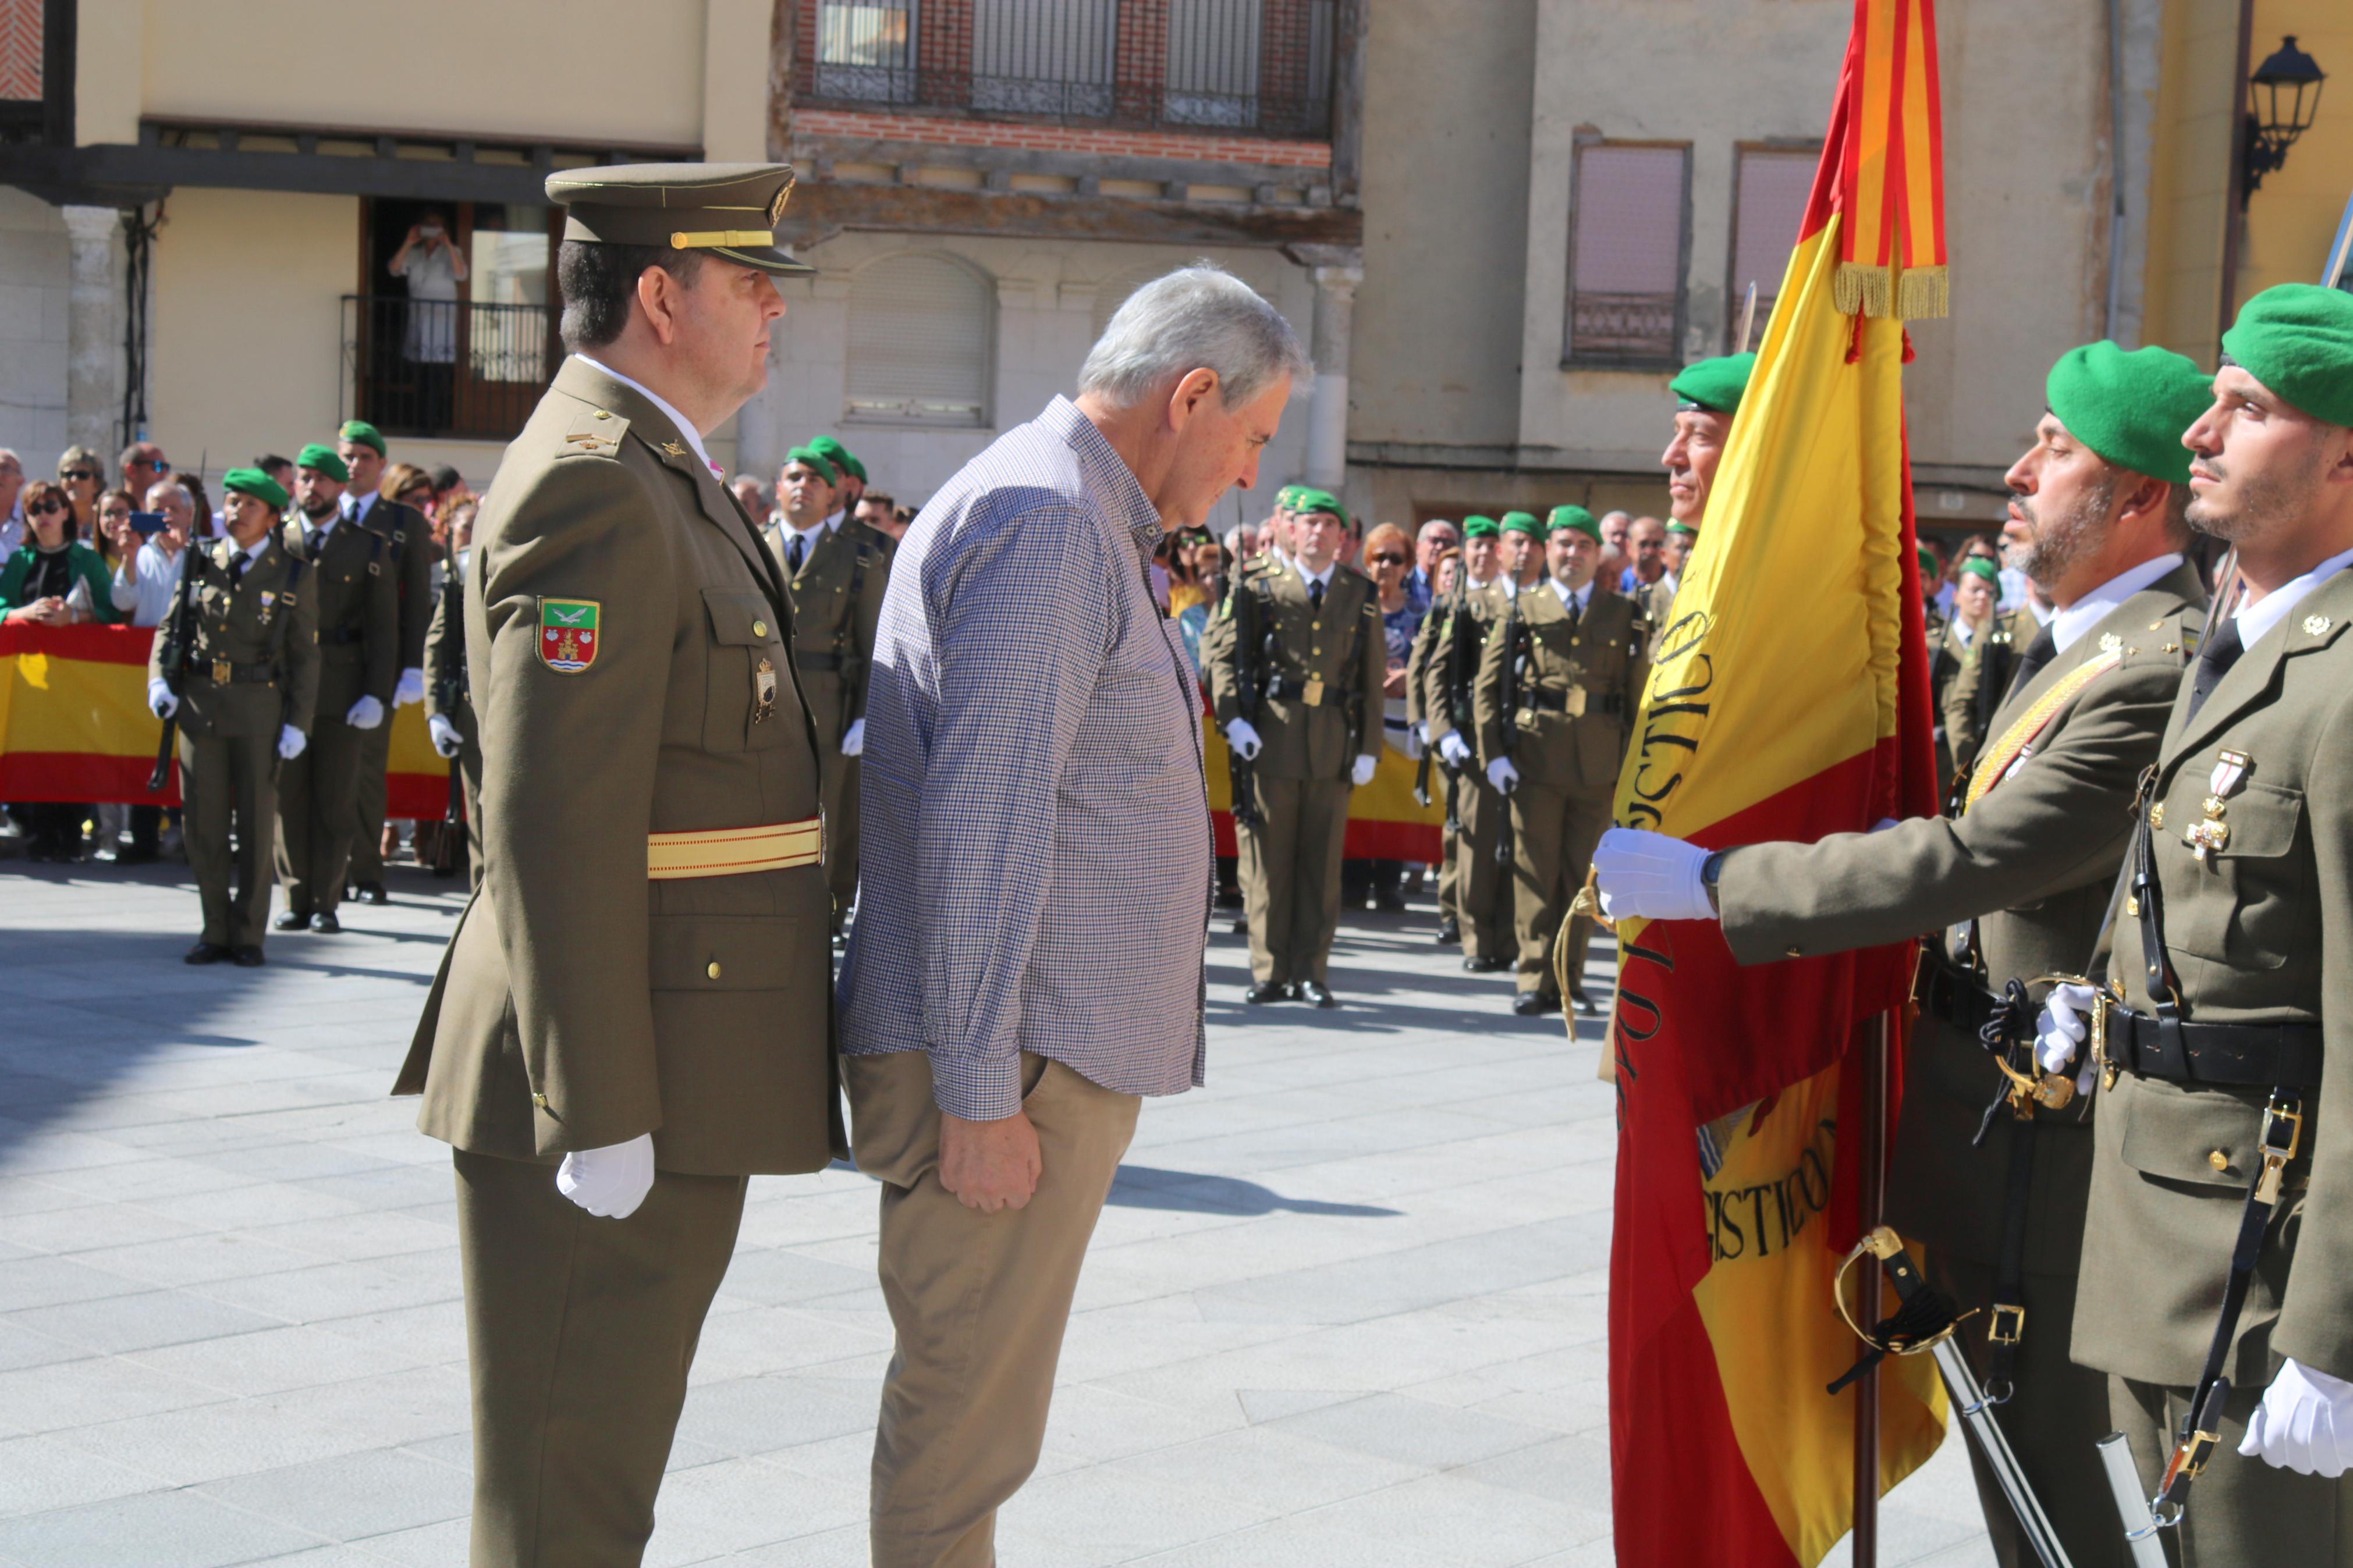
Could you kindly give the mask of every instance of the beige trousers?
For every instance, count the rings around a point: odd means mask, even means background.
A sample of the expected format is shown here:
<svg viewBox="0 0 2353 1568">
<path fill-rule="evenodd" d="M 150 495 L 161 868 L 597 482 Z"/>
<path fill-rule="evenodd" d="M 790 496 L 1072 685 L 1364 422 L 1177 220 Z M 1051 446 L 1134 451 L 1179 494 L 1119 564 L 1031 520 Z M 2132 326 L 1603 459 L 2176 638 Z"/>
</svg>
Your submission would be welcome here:
<svg viewBox="0 0 2353 1568">
<path fill-rule="evenodd" d="M 965 1207 L 937 1181 L 939 1120 L 926 1052 L 843 1057 L 857 1165 L 881 1182 L 880 1279 L 898 1339 L 884 1386 L 871 1474 L 871 1544 L 873 1568 L 992 1568 L 996 1511 L 1030 1476 L 1040 1450 L 1061 1342 L 1085 1250 L 1136 1122 L 1140 1099 L 1103 1089 L 1062 1064 L 1023 1052 L 1024 1110 L 1038 1133 L 1043 1174 L 1026 1207 L 987 1215 Z"/>
</svg>

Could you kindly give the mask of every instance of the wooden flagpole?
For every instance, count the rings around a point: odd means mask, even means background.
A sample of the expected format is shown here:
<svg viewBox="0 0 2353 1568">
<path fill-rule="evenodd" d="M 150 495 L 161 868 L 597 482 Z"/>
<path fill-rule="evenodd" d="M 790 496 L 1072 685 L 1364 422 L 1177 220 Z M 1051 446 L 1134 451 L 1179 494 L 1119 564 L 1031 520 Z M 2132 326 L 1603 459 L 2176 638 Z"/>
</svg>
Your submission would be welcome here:
<svg viewBox="0 0 2353 1568">
<path fill-rule="evenodd" d="M 1879 1225 L 1883 1205 L 1887 1143 L 1886 1106 L 1892 1014 L 1883 1013 L 1867 1025 L 1860 1052 L 1862 1121 L 1857 1141 L 1859 1235 L 1867 1235 Z M 1880 1435 L 1880 1367 L 1873 1366 L 1852 1385 L 1857 1400 L 1854 1423 L 1852 1568 L 1876 1568 Z M 1883 1265 L 1868 1251 L 1858 1261 L 1857 1300 L 1860 1321 L 1869 1324 L 1881 1315 Z"/>
</svg>

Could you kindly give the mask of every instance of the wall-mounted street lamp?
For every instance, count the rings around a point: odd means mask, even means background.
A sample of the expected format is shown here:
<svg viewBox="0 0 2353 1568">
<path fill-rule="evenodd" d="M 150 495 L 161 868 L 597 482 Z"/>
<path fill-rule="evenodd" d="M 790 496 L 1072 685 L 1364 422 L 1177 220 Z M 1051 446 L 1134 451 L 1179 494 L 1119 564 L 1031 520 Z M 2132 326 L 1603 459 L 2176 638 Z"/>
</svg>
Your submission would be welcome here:
<svg viewBox="0 0 2353 1568">
<path fill-rule="evenodd" d="M 2264 176 L 2283 167 L 2290 147 L 2313 122 L 2326 75 L 2312 57 L 2297 48 L 2295 36 L 2287 36 L 2280 47 L 2250 75 L 2251 90 L 2245 129 L 2242 188 L 2242 207 Z"/>
</svg>

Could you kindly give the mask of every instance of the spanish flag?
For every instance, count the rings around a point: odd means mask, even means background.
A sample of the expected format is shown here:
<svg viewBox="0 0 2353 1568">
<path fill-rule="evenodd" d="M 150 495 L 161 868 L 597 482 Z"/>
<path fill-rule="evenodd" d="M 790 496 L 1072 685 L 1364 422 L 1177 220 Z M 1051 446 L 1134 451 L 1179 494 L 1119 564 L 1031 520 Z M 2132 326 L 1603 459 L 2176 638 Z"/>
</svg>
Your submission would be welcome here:
<svg viewBox="0 0 2353 1568">
<path fill-rule="evenodd" d="M 1664 633 L 1620 780 L 1615 821 L 1718 847 L 1771 839 L 1810 840 L 1936 808 L 1927 668 L 1901 399 L 1905 317 L 1943 313 L 1946 293 L 1936 54 L 1932 0 L 1860 0 L 1807 216 L 1712 490 L 1701 538 Z M 1614 1514 L 1619 1561 L 1644 1564 L 1816 1564 L 1847 1531 L 1852 1516 L 1857 1387 L 1831 1396 L 1825 1388 L 1861 1352 L 1832 1302 L 1834 1271 L 1857 1233 L 1861 1047 L 1875 1018 L 1905 1005 L 1913 957 L 1909 944 L 1740 969 L 1713 923 L 1627 921 L 1620 926 L 1620 991 L 1611 1038 L 1621 1110 L 1609 1310 Z M 1928 1357 L 1886 1362 L 1877 1382 L 1882 1489 L 1915 1468 L 1941 1441 L 1945 1401 Z"/>
</svg>

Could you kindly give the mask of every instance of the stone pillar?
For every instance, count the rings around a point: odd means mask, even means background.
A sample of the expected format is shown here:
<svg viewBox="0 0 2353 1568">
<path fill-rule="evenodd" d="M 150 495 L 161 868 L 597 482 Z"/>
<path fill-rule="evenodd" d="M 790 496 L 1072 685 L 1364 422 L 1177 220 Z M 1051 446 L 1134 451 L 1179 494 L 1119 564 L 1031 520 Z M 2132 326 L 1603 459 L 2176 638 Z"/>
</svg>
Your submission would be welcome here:
<svg viewBox="0 0 2353 1568">
<path fill-rule="evenodd" d="M 1346 470 L 1349 364 L 1354 295 L 1363 278 L 1360 264 L 1318 265 L 1310 268 L 1315 288 L 1311 351 L 1316 368 L 1309 408 L 1305 465 L 1308 483 L 1337 492 L 1344 487 Z"/>
<path fill-rule="evenodd" d="M 60 210 L 69 238 L 68 321 L 67 429 L 69 441 L 98 451 L 109 468 L 123 437 L 120 429 L 124 387 L 123 306 L 125 256 L 121 212 L 112 206 L 67 205 Z"/>
</svg>

